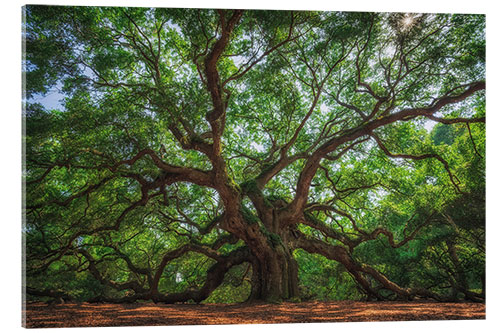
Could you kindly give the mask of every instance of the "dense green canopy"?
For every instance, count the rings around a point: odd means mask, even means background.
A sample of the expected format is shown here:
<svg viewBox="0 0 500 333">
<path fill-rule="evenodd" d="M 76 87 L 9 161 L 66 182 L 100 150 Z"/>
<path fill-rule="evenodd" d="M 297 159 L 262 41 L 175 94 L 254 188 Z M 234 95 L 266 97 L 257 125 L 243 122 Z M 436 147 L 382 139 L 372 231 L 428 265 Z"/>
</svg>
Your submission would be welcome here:
<svg viewBox="0 0 500 333">
<path fill-rule="evenodd" d="M 237 302 L 255 298 L 270 301 L 309 299 L 409 299 L 421 297 L 443 300 L 484 300 L 485 238 L 485 20 L 483 15 L 232 10 L 39 6 L 25 7 L 25 192 L 26 291 L 30 299 L 60 298 L 96 301 Z M 48 107 L 41 98 L 57 90 L 62 98 L 60 107 Z"/>
</svg>

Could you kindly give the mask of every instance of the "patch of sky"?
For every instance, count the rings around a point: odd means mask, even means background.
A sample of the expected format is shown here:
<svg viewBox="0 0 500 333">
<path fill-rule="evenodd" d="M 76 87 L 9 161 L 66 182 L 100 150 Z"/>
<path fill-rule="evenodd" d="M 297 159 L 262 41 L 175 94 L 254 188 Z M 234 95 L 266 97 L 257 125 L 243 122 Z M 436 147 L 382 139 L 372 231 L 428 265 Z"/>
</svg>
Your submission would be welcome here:
<svg viewBox="0 0 500 333">
<path fill-rule="evenodd" d="M 233 62 L 235 66 L 240 67 L 244 64 L 246 63 L 246 59 L 242 56 L 241 55 L 237 55 L 233 57 L 232 58 Z"/>
<path fill-rule="evenodd" d="M 263 145 L 259 143 L 253 142 L 250 144 L 252 148 L 256 150 L 260 153 L 261 153 L 265 151 L 265 149 L 264 145 Z"/>
<path fill-rule="evenodd" d="M 430 133 L 432 131 L 434 127 L 437 123 L 435 121 L 431 120 L 425 120 L 424 124 L 424 128 Z"/>
<path fill-rule="evenodd" d="M 79 236 L 75 241 L 77 246 L 81 246 L 83 244 L 84 240 L 83 236 Z"/>
<path fill-rule="evenodd" d="M 38 103 L 42 105 L 46 109 L 50 110 L 54 109 L 62 111 L 64 108 L 62 102 L 65 96 L 61 93 L 59 89 L 53 87 L 46 95 L 37 94 L 27 101 L 33 103 Z"/>
<path fill-rule="evenodd" d="M 194 226 L 187 223 L 181 223 L 183 222 L 179 223 L 180 227 L 191 233 L 197 233 L 198 231 L 198 229 Z"/>
<path fill-rule="evenodd" d="M 423 121 L 423 127 L 428 131 L 426 132 L 430 133 L 436 125 L 438 123 L 435 121 L 430 119 L 424 118 Z M 443 117 L 443 113 L 442 112 L 438 112 L 434 114 L 434 116 L 439 117 Z"/>
<path fill-rule="evenodd" d="M 432 176 L 428 176 L 425 178 L 425 182 L 430 185 L 435 185 L 437 184 L 437 180 L 438 180 L 436 177 Z"/>
<path fill-rule="evenodd" d="M 370 201 L 372 204 L 376 204 L 380 202 L 383 198 L 387 196 L 389 193 L 388 191 L 382 188 L 379 188 L 374 191 L 370 191 L 368 194 L 368 197 Z"/>
<path fill-rule="evenodd" d="M 323 102 L 320 106 L 320 112 L 322 116 L 324 116 L 328 115 L 329 111 L 329 109 Z"/>
<path fill-rule="evenodd" d="M 182 31 L 181 27 L 177 24 L 172 22 L 170 19 L 167 23 L 167 26 L 172 29 L 176 31 L 180 36 L 184 36 L 182 32 Z"/>
<path fill-rule="evenodd" d="M 38 103 L 42 105 L 45 109 L 50 110 L 55 110 L 64 111 L 65 108 L 63 104 L 64 100 L 67 96 L 67 95 L 63 93 L 63 83 L 60 79 L 54 86 L 50 88 L 46 94 L 35 94 L 26 102 L 34 103 Z M 88 67 L 81 64 L 80 63 L 79 68 L 88 78 L 95 79 L 96 77 L 95 73 Z"/>
</svg>

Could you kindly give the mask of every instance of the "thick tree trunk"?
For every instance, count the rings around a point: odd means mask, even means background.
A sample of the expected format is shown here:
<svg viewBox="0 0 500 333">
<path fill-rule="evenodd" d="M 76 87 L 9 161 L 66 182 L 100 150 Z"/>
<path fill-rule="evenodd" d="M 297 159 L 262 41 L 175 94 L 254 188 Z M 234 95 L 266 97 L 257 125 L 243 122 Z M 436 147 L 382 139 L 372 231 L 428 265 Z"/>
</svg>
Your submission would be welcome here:
<svg viewBox="0 0 500 333">
<path fill-rule="evenodd" d="M 258 213 L 256 214 L 244 207 L 240 206 L 240 217 L 235 219 L 226 218 L 223 228 L 245 242 L 251 253 L 249 260 L 252 265 L 252 277 L 251 281 L 252 287 L 248 301 L 259 300 L 270 302 L 276 302 L 299 297 L 298 278 L 298 266 L 292 254 L 292 247 L 288 240 L 290 236 L 289 228 L 285 227 L 277 213 L 283 206 L 267 200 L 261 192 L 257 189 L 249 194 Z"/>
<path fill-rule="evenodd" d="M 291 250 L 288 246 L 286 240 L 286 235 L 283 233 L 271 233 L 266 236 L 266 246 L 258 247 L 251 250 L 254 255 L 252 262 L 252 290 L 249 300 L 261 300 L 269 302 L 278 302 L 299 297 L 298 278 L 298 265 L 294 258 Z"/>
<path fill-rule="evenodd" d="M 269 302 L 280 302 L 280 301 L 299 297 L 298 280 L 298 265 L 293 257 L 290 253 L 286 253 L 278 250 L 267 257 L 265 261 L 254 260 L 252 264 L 253 273 L 252 278 L 252 290 L 249 300 L 261 300 Z"/>
</svg>

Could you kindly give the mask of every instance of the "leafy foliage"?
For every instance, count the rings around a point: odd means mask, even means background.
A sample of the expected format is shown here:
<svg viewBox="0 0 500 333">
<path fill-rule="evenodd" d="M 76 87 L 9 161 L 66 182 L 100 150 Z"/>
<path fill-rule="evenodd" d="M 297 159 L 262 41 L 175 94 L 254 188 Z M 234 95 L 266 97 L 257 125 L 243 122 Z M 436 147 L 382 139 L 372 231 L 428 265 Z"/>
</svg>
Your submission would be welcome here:
<svg viewBox="0 0 500 333">
<path fill-rule="evenodd" d="M 270 301 L 306 299 L 387 299 L 425 297 L 440 300 L 484 300 L 485 238 L 485 63 L 484 16 L 451 14 L 308 12 L 50 6 L 25 7 L 26 141 L 26 222 L 23 232 L 26 242 L 27 293 L 34 299 L 62 298 L 94 301 L 237 302 L 258 298 Z M 51 109 L 39 102 L 41 96 L 58 89 L 61 108 Z"/>
</svg>

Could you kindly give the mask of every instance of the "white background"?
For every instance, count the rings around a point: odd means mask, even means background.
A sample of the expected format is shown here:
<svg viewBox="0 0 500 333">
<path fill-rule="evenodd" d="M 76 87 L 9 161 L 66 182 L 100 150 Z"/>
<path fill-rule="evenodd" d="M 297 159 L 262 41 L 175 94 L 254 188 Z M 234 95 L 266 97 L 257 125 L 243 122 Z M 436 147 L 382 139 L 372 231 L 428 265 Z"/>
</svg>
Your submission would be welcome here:
<svg viewBox="0 0 500 333">
<path fill-rule="evenodd" d="M 216 332 L 239 332 L 287 330 L 293 332 L 301 332 L 311 330 L 325 332 L 338 331 L 403 332 L 471 332 L 476 331 L 487 332 L 499 329 L 500 320 L 498 279 L 500 279 L 498 268 L 499 231 L 498 208 L 500 194 L 497 188 L 500 183 L 498 174 L 500 145 L 499 88 L 498 79 L 500 59 L 498 44 L 500 40 L 500 15 L 493 0 L 462 1 L 436 0 L 400 1 L 376 0 L 337 1 L 333 0 L 281 0 L 277 1 L 263 0 L 242 1 L 214 0 L 199 1 L 187 0 L 92 0 L 76 1 L 70 0 L 40 1 L 34 0 L 27 3 L 17 0 L 6 0 L 0 9 L 1 38 L 0 43 L 0 81 L 1 87 L 0 120 L 0 209 L 0 327 L 6 332 L 21 330 L 21 141 L 21 7 L 26 4 L 92 5 L 162 7 L 184 7 L 311 10 L 416 12 L 465 13 L 487 14 L 487 239 L 487 320 L 379 323 L 286 324 L 264 325 L 187 326 L 163 327 L 97 328 L 93 330 L 109 332 L 158 332 L 167 329 L 171 332 L 191 332 L 202 330 L 207 333 Z M 45 329 L 44 332 L 51 332 L 57 329 Z"/>
</svg>

